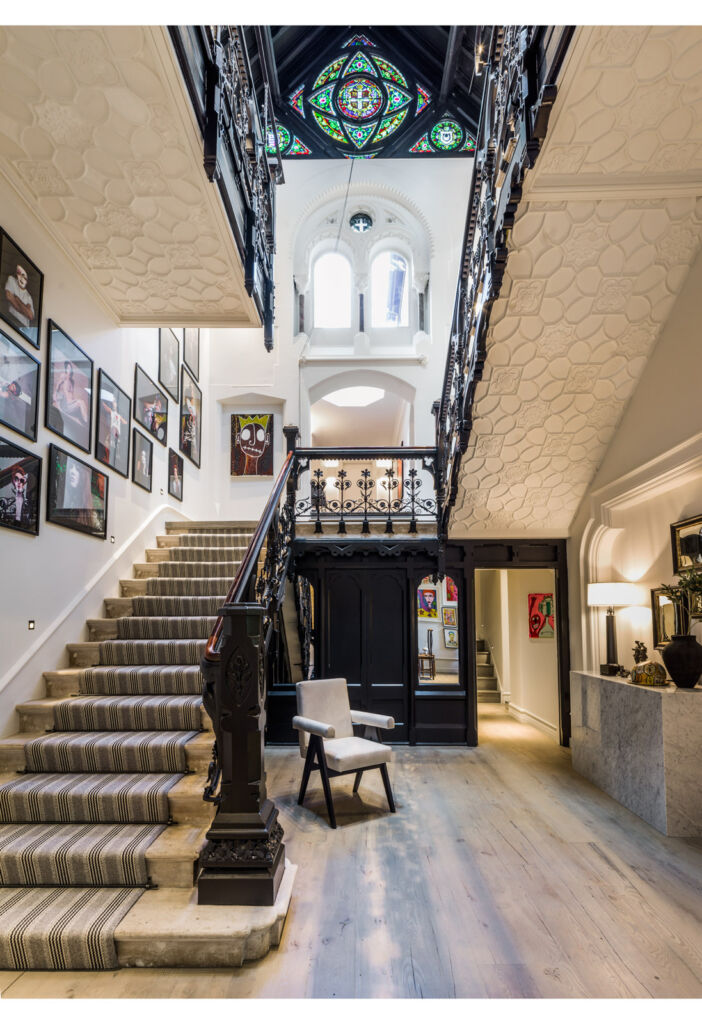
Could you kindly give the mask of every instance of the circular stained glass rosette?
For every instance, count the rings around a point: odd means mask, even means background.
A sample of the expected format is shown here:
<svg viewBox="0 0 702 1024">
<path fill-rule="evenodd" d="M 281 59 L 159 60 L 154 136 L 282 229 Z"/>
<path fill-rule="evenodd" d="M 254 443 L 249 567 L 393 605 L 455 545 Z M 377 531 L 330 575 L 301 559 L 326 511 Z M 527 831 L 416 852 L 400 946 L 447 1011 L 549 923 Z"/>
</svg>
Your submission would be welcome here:
<svg viewBox="0 0 702 1024">
<path fill-rule="evenodd" d="M 463 140 L 463 131 L 456 121 L 448 119 L 444 119 L 436 124 L 432 129 L 430 135 L 431 141 L 436 148 L 442 151 L 449 151 L 457 149 L 461 144 Z"/>
<path fill-rule="evenodd" d="M 366 78 L 355 78 L 343 84 L 336 97 L 336 105 L 338 109 L 344 116 L 355 120 L 366 119 L 374 116 L 382 107 L 385 100 L 384 94 L 379 85 Z"/>
<path fill-rule="evenodd" d="M 277 126 L 278 146 L 281 153 L 289 146 L 291 139 L 290 133 L 285 126 L 278 124 Z M 266 138 L 266 145 L 265 147 L 267 154 L 274 156 L 276 153 L 276 146 L 272 128 L 269 128 Z"/>
</svg>

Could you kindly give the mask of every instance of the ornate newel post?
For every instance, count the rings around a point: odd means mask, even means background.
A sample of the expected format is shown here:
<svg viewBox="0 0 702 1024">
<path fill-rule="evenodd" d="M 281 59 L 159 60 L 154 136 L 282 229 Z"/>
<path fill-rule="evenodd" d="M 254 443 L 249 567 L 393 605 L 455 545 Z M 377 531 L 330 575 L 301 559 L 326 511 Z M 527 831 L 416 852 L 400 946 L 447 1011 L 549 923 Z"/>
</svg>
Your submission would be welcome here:
<svg viewBox="0 0 702 1024">
<path fill-rule="evenodd" d="M 277 819 L 278 811 L 266 794 L 264 763 L 265 693 L 265 653 L 262 647 L 264 608 L 257 604 L 238 604 L 221 608 L 223 627 L 218 646 L 219 660 L 202 659 L 204 707 L 213 721 L 216 739 L 216 757 L 210 774 L 222 773 L 216 815 L 208 832 L 199 862 L 198 903 L 213 905 L 270 905 L 274 903 L 284 870 L 283 830 Z M 210 787 L 215 788 L 217 778 L 210 778 Z"/>
</svg>

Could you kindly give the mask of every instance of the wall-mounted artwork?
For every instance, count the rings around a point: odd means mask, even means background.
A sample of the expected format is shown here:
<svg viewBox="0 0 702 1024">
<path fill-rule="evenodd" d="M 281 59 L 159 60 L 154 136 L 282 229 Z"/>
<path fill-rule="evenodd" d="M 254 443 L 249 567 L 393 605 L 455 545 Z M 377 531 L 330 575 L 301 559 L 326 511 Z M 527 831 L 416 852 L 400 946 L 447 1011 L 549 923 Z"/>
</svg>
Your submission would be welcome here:
<svg viewBox="0 0 702 1024">
<path fill-rule="evenodd" d="M 452 629 L 444 628 L 444 643 L 446 648 L 451 649 L 456 649 L 459 647 L 458 636 L 458 629 Z"/>
<path fill-rule="evenodd" d="M 183 358 L 185 363 L 195 379 L 199 381 L 200 343 L 200 330 L 197 328 L 184 328 L 184 351 Z"/>
<path fill-rule="evenodd" d="M 171 497 L 181 501 L 183 500 L 183 473 L 184 465 L 183 458 L 176 453 L 173 449 L 169 449 L 168 456 L 168 492 Z"/>
<path fill-rule="evenodd" d="M 673 561 L 673 573 L 678 574 L 684 569 L 702 569 L 702 514 L 679 522 L 671 524 L 671 541 Z"/>
<path fill-rule="evenodd" d="M 39 529 L 39 509 L 42 459 L 35 455 L 17 446 L 12 442 L 0 437 L 0 526 L 37 536 Z"/>
<path fill-rule="evenodd" d="M 0 282 L 2 289 L 0 296 L 0 316 L 30 343 L 36 348 L 40 348 L 40 336 L 43 283 L 43 275 L 37 267 L 7 234 L 4 230 L 0 228 Z"/>
<path fill-rule="evenodd" d="M 97 407 L 96 459 L 109 466 L 125 477 L 128 476 L 129 462 L 129 430 L 131 418 L 131 399 L 101 368 L 98 374 Z"/>
<path fill-rule="evenodd" d="M 52 444 L 49 449 L 48 487 L 47 494 L 47 521 L 103 539 L 106 537 L 108 494 L 108 476 Z"/>
<path fill-rule="evenodd" d="M 168 402 L 167 397 L 137 363 L 135 369 L 133 418 L 165 447 L 167 442 Z"/>
<path fill-rule="evenodd" d="M 445 591 L 445 600 L 449 603 L 458 601 L 458 589 L 456 583 L 450 576 L 446 576 L 444 581 Z"/>
<path fill-rule="evenodd" d="M 202 416 L 202 394 L 198 386 L 186 367 L 181 366 L 181 388 L 179 445 L 180 451 L 190 459 L 196 466 L 200 467 Z"/>
<path fill-rule="evenodd" d="M 132 475 L 132 481 L 136 484 L 151 493 L 152 487 L 153 443 L 134 427 L 133 430 Z"/>
<path fill-rule="evenodd" d="M 159 361 L 158 380 L 176 404 L 179 399 L 179 341 L 175 332 L 169 328 L 161 328 L 159 332 Z"/>
<path fill-rule="evenodd" d="M 444 606 L 442 609 L 442 621 L 444 626 L 456 627 L 457 623 L 457 611 L 456 607 L 450 606 Z"/>
<path fill-rule="evenodd" d="M 660 588 L 651 589 L 652 624 L 654 649 L 662 649 L 671 641 L 673 634 L 678 632 L 677 623 L 676 606 L 669 598 L 665 596 Z"/>
<path fill-rule="evenodd" d="M 552 593 L 533 593 L 528 595 L 528 626 L 530 639 L 552 639 L 555 635 L 555 605 Z"/>
<path fill-rule="evenodd" d="M 0 422 L 31 440 L 36 440 L 37 434 L 38 404 L 40 365 L 37 359 L 27 353 L 4 332 L 0 331 Z"/>
<path fill-rule="evenodd" d="M 231 476 L 273 476 L 273 414 L 231 414 Z"/>
<path fill-rule="evenodd" d="M 430 587 L 420 586 L 417 591 L 417 600 L 418 614 L 419 618 L 438 620 L 437 593 L 436 588 Z"/>
<path fill-rule="evenodd" d="M 93 362 L 79 346 L 53 321 L 48 320 L 48 367 L 46 383 L 45 425 L 49 429 L 86 452 L 90 452 L 91 442 L 93 378 Z"/>
</svg>

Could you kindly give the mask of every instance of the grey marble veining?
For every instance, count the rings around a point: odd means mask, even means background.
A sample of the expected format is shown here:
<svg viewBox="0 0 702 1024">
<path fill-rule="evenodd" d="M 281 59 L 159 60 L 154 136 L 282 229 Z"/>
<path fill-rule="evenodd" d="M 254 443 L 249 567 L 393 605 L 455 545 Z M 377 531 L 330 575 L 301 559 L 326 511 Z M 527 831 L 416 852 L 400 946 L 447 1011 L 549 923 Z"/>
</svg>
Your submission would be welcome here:
<svg viewBox="0 0 702 1024">
<path fill-rule="evenodd" d="M 702 836 L 702 689 L 681 690 L 672 685 L 661 689 L 641 687 L 621 678 L 574 671 L 571 675 L 571 743 L 573 768 L 666 835 L 674 836 Z"/>
</svg>

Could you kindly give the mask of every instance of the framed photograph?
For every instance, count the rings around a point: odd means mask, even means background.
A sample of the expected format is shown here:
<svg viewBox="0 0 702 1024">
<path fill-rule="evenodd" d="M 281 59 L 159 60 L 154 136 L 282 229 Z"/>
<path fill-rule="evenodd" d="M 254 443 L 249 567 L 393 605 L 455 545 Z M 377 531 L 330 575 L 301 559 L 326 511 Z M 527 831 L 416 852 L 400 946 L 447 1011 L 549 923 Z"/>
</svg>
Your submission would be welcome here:
<svg viewBox="0 0 702 1024">
<path fill-rule="evenodd" d="M 2 228 L 0 228 L 0 280 L 2 287 L 0 298 L 0 317 L 36 348 L 40 348 L 40 337 L 43 285 L 44 275 Z"/>
<path fill-rule="evenodd" d="M 48 319 L 48 369 L 46 379 L 45 425 L 49 429 L 86 452 L 90 452 L 91 443 L 93 378 L 93 362 L 83 351 L 56 323 Z"/>
<path fill-rule="evenodd" d="M 200 332 L 199 328 L 184 328 L 184 350 L 183 359 L 185 363 L 195 379 L 199 381 L 200 340 Z"/>
<path fill-rule="evenodd" d="M 177 454 L 174 450 L 169 448 L 168 457 L 168 492 L 171 497 L 181 501 L 183 500 L 183 471 L 184 465 L 183 458 Z"/>
<path fill-rule="evenodd" d="M 129 430 L 131 419 L 131 398 L 100 368 L 98 375 L 97 423 L 96 440 L 96 459 L 127 478 L 129 466 Z"/>
<path fill-rule="evenodd" d="M 139 365 L 135 363 L 134 398 L 133 416 L 136 421 L 165 447 L 167 443 L 168 398 L 143 370 Z"/>
<path fill-rule="evenodd" d="M 34 441 L 37 436 L 39 383 L 40 379 L 40 364 L 38 360 L 27 353 L 0 329 L 0 423 Z"/>
<path fill-rule="evenodd" d="M 273 476 L 273 426 L 274 416 L 270 414 L 231 414 L 231 476 Z"/>
<path fill-rule="evenodd" d="M 458 589 L 456 583 L 450 576 L 446 576 L 444 581 L 445 593 L 445 601 L 448 603 L 458 603 Z"/>
<path fill-rule="evenodd" d="M 179 401 L 179 383 L 178 379 L 179 357 L 179 339 L 171 328 L 161 328 L 159 332 L 159 363 L 158 378 L 159 382 L 168 393 L 175 403 Z"/>
<path fill-rule="evenodd" d="M 199 468 L 200 464 L 202 421 L 202 392 L 184 364 L 181 368 L 181 391 L 179 433 L 179 450 Z"/>
<path fill-rule="evenodd" d="M 553 639 L 555 635 L 555 609 L 553 593 L 533 593 L 528 595 L 528 635 L 530 639 Z"/>
<path fill-rule="evenodd" d="M 442 609 L 442 622 L 444 627 L 457 627 L 457 607 L 445 606 Z"/>
<path fill-rule="evenodd" d="M 52 444 L 49 449 L 48 487 L 47 492 L 47 520 L 52 523 L 82 532 L 101 539 L 105 539 L 107 530 L 108 476 L 67 452 Z"/>
<path fill-rule="evenodd" d="M 152 489 L 153 443 L 134 427 L 133 429 L 132 476 L 132 481 L 150 493 Z"/>
<path fill-rule="evenodd" d="M 702 514 L 670 525 L 673 566 L 673 573 L 677 574 L 684 569 L 702 569 Z"/>
<path fill-rule="evenodd" d="M 42 459 L 35 455 L 17 446 L 12 442 L 0 436 L 0 526 L 37 536 L 39 529 L 39 511 Z"/>
<path fill-rule="evenodd" d="M 438 620 L 437 595 L 437 590 L 433 587 L 428 587 L 420 586 L 417 591 L 418 615 L 419 618 Z"/>
<path fill-rule="evenodd" d="M 453 649 L 458 649 L 459 645 L 458 638 L 458 629 L 452 629 L 444 628 L 444 644 L 446 648 Z"/>
</svg>

